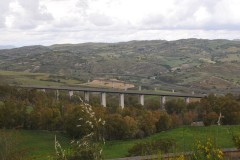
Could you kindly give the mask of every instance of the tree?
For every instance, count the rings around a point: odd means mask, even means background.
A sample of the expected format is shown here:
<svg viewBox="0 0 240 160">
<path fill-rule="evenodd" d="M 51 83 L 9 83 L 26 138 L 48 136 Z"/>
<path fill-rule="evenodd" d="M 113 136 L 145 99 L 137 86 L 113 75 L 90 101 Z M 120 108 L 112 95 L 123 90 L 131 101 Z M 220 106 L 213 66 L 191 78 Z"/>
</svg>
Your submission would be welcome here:
<svg viewBox="0 0 240 160">
<path fill-rule="evenodd" d="M 222 114 L 224 117 L 222 120 L 223 124 L 240 124 L 240 103 L 234 99 L 230 97 L 229 97 L 226 96 L 221 98 L 221 110 Z"/>
<path fill-rule="evenodd" d="M 221 108 L 219 107 L 221 107 L 220 104 L 219 98 L 217 97 L 213 94 L 210 94 L 206 97 L 202 98 L 200 102 L 202 111 L 206 113 L 205 114 L 212 112 L 220 113 Z"/>
<path fill-rule="evenodd" d="M 129 116 L 126 116 L 122 119 L 124 119 L 126 126 L 125 134 L 124 139 L 126 139 L 135 138 L 139 130 L 137 125 L 137 121 L 133 118 Z"/>
<path fill-rule="evenodd" d="M 143 131 L 144 132 L 144 136 L 148 136 L 154 133 L 156 133 L 156 125 L 155 125 L 159 118 L 156 116 L 155 116 L 154 112 L 149 111 L 145 111 L 140 114 L 139 114 L 137 118 L 138 122 L 139 129 Z"/>
<path fill-rule="evenodd" d="M 91 131 L 91 127 L 86 123 L 85 122 L 89 121 L 89 115 L 85 114 L 84 111 L 81 106 L 76 106 L 78 107 L 74 107 L 65 114 L 64 119 L 64 127 L 66 131 L 71 137 L 76 138 L 80 138 L 84 136 Z M 80 126 L 82 127 L 77 127 Z"/>
<path fill-rule="evenodd" d="M 167 101 L 165 105 L 166 110 L 168 114 L 172 114 L 174 113 L 178 114 L 183 112 L 186 108 L 186 104 L 183 99 L 172 99 L 174 100 Z"/>
<path fill-rule="evenodd" d="M 157 132 L 165 131 L 166 130 L 170 129 L 172 125 L 172 121 L 170 116 L 167 114 L 165 113 L 161 115 L 157 123 L 156 124 Z"/>
<path fill-rule="evenodd" d="M 105 135 L 106 139 L 111 140 L 120 139 L 120 140 L 125 138 L 126 133 L 126 129 L 128 128 L 126 123 L 120 114 L 112 114 L 108 116 L 107 115 L 106 120 L 105 129 L 106 133 Z"/>
<path fill-rule="evenodd" d="M 27 117 L 26 109 L 26 105 L 24 101 L 17 101 L 13 98 L 7 98 L 9 99 L 5 99 L 1 105 L 0 103 L 0 127 L 5 128 L 16 128 L 20 127 L 22 128 L 25 126 Z"/>
<path fill-rule="evenodd" d="M 217 113 L 215 112 L 211 112 L 207 113 L 204 117 L 203 122 L 205 126 L 214 125 L 215 124 L 216 125 L 218 120 L 218 116 L 219 117 Z"/>
</svg>

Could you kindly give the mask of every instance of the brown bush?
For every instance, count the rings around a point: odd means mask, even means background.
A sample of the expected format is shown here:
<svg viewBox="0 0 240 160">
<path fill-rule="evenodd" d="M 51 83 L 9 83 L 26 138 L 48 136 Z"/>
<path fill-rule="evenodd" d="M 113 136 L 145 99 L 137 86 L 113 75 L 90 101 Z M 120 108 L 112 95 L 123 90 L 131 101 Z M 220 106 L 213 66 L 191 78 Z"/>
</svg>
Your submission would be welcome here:
<svg viewBox="0 0 240 160">
<path fill-rule="evenodd" d="M 204 117 L 203 121 L 204 125 L 208 126 L 209 125 L 217 124 L 218 118 L 218 114 L 215 112 L 211 112 L 207 114 L 204 116 Z"/>
</svg>

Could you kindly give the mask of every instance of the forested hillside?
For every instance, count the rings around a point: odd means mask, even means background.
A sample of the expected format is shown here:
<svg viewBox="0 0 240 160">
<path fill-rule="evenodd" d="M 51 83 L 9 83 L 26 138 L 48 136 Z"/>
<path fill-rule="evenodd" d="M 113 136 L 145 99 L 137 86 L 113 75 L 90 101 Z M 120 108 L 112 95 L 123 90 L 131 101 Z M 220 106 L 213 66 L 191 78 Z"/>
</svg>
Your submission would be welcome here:
<svg viewBox="0 0 240 160">
<path fill-rule="evenodd" d="M 153 41 L 134 41 L 118 43 L 95 43 L 73 44 L 67 44 L 47 46 L 32 46 L 10 49 L 0 50 L 0 70 L 9 71 L 14 71 L 28 73 L 44 73 L 48 76 L 44 78 L 39 78 L 39 80 L 60 82 L 64 79 L 71 79 L 77 81 L 72 84 L 80 84 L 98 78 L 110 79 L 112 78 L 117 79 L 138 85 L 156 87 L 164 89 L 164 87 L 174 88 L 179 85 L 182 90 L 187 88 L 193 90 L 210 90 L 239 88 L 240 82 L 240 41 L 218 40 L 190 39 L 184 39 L 186 40 L 168 41 L 157 40 Z M 1 73 L 0 78 L 14 82 L 8 77 Z M 22 80 L 14 83 L 23 83 Z M 59 85 L 67 85 L 63 83 Z"/>
</svg>

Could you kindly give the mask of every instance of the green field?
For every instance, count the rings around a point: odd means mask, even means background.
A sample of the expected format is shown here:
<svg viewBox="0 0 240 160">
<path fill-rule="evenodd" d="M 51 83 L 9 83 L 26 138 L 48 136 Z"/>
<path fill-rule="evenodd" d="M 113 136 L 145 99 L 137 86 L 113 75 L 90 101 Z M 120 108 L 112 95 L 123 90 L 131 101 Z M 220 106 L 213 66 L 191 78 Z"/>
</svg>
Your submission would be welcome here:
<svg viewBox="0 0 240 160">
<path fill-rule="evenodd" d="M 104 153 L 106 158 L 110 158 L 123 157 L 127 155 L 128 151 L 128 149 L 136 143 L 151 140 L 156 140 L 162 138 L 172 138 L 176 139 L 177 143 L 178 151 L 190 151 L 193 147 L 195 141 L 198 140 L 204 140 L 208 138 L 212 138 L 216 144 L 217 145 L 222 148 L 232 148 L 234 147 L 231 137 L 232 139 L 232 133 L 230 132 L 236 133 L 240 133 L 240 126 L 211 126 L 209 127 L 182 127 L 153 135 L 144 139 L 139 140 L 119 141 L 114 141 L 108 142 L 104 149 Z"/>
<path fill-rule="evenodd" d="M 46 86 L 50 85 L 50 86 L 69 85 L 77 85 L 81 83 L 83 83 L 78 80 L 72 79 L 61 76 L 52 75 L 45 73 L 36 73 L 22 72 L 6 71 L 0 70 L 0 83 L 1 81 L 6 82 L 8 82 L 8 84 L 17 84 L 36 85 L 41 85 Z"/>
<path fill-rule="evenodd" d="M 61 144 L 66 147 L 69 143 L 70 139 L 65 136 L 65 135 L 58 133 L 47 131 L 27 130 L 8 130 L 3 133 L 8 133 L 12 136 L 9 141 L 13 141 L 19 148 L 22 151 L 26 154 L 26 157 L 29 157 L 33 159 L 40 160 L 49 160 L 49 156 L 54 154 L 55 150 L 54 147 L 54 143 L 55 135 Z M 0 134 L 1 132 L 3 130 L 0 130 Z"/>
<path fill-rule="evenodd" d="M 146 138 L 137 140 L 117 141 L 108 141 L 104 147 L 104 155 L 106 159 L 116 158 L 120 157 L 124 157 L 128 154 L 128 149 L 132 147 L 135 143 L 140 142 L 152 140 L 156 140 L 162 138 L 172 138 L 176 139 L 177 143 L 178 151 L 188 151 L 192 149 L 195 141 L 198 140 L 204 140 L 208 138 L 212 138 L 217 145 L 222 148 L 233 148 L 234 146 L 232 140 L 232 133 L 240 133 L 240 126 L 221 126 L 199 127 L 188 127 L 186 126 L 159 133 Z M 62 143 L 63 148 L 67 148 L 70 141 L 70 139 L 63 134 L 53 132 L 45 131 L 30 131 L 22 130 L 17 132 L 20 138 L 20 146 L 28 151 L 28 156 L 34 157 L 40 160 L 47 160 L 50 155 L 54 154 L 54 137 L 56 133 L 57 139 Z"/>
</svg>

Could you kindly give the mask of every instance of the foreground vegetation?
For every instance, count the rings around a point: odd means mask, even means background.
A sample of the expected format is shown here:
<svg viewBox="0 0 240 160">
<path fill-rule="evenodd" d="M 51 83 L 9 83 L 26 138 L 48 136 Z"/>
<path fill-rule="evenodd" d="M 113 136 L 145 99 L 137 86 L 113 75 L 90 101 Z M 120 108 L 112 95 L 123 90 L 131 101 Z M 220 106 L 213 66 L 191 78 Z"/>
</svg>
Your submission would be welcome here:
<svg viewBox="0 0 240 160">
<path fill-rule="evenodd" d="M 148 108 L 142 106 L 132 97 L 126 97 L 126 104 L 132 104 L 123 109 L 119 108 L 113 101 L 106 107 L 102 107 L 93 99 L 90 105 L 82 101 L 80 94 L 76 94 L 71 97 L 67 96 L 65 92 L 61 92 L 58 101 L 53 91 L 42 92 L 44 91 L 22 89 L 6 86 L 0 86 L 0 128 L 10 131 L 13 129 L 22 130 L 25 132 L 45 130 L 52 131 L 47 134 L 58 133 L 65 133 L 65 140 L 72 142 L 64 148 L 60 146 L 65 144 L 60 142 L 62 136 L 55 138 L 51 137 L 54 141 L 55 153 L 51 158 L 55 160 L 90 159 L 102 159 L 102 153 L 104 153 L 106 158 L 119 157 L 130 155 L 141 155 L 141 152 L 135 153 L 129 153 L 144 145 L 140 144 L 137 147 L 135 143 L 148 141 L 150 145 L 163 146 L 164 152 L 170 152 L 187 151 L 193 149 L 194 141 L 199 140 L 205 141 L 210 137 L 216 146 L 223 147 L 232 147 L 231 139 L 235 139 L 235 145 L 238 146 L 238 141 L 240 137 L 234 135 L 239 132 L 239 126 L 227 126 L 230 125 L 240 125 L 240 97 L 229 94 L 219 97 L 212 94 L 205 97 L 198 101 L 186 104 L 183 99 L 172 99 L 166 102 L 165 106 L 166 111 L 159 110 L 154 101 L 147 102 Z M 14 155 L 5 149 L 16 144 L 14 139 L 11 140 L 13 136 L 9 136 L 11 144 L 5 143 L 7 138 L 2 138 L 2 146 L 5 156 Z M 201 121 L 200 125 L 211 126 L 209 127 L 188 127 L 196 121 Z M 17 151 L 13 148 L 12 152 L 21 154 L 26 157 L 25 152 L 29 148 Z M 36 153 L 40 151 L 39 156 L 45 156 L 44 153 L 41 154 L 42 149 L 37 149 Z M 153 152 L 145 152 L 142 154 L 150 154 Z M 110 97 L 111 101 L 115 97 Z M 167 149 L 170 145 L 172 149 Z M 225 126 L 216 126 L 216 124 L 221 125 Z M 107 145 L 104 145 L 106 139 Z"/>
<path fill-rule="evenodd" d="M 235 147 L 232 140 L 232 133 L 240 133 L 240 126 L 218 126 L 196 127 L 198 126 L 190 127 L 186 126 L 159 133 L 153 135 L 143 139 L 119 141 L 107 141 L 103 151 L 105 159 L 124 157 L 128 155 L 128 151 L 134 144 L 148 141 L 157 140 L 164 138 L 171 138 L 175 139 L 177 144 L 177 148 L 176 152 L 189 151 L 193 149 L 196 140 L 207 140 L 208 138 L 212 138 L 214 143 L 221 148 L 233 148 Z M 55 154 L 54 145 L 54 136 L 56 135 L 61 144 L 63 148 L 69 148 L 70 138 L 65 135 L 67 134 L 62 134 L 54 132 L 44 131 L 18 130 L 20 131 L 10 131 L 18 135 L 19 140 L 18 140 L 20 148 L 27 150 L 27 157 L 35 158 L 39 160 L 47 160 L 49 156 L 53 155 Z"/>
<path fill-rule="evenodd" d="M 209 126 L 205 127 L 189 126 L 184 126 L 186 127 L 182 127 L 158 133 L 143 139 L 134 140 L 120 141 L 111 141 L 107 142 L 107 144 L 104 149 L 104 154 L 106 158 L 111 158 L 124 157 L 128 155 L 128 151 L 134 144 L 142 142 L 155 140 L 168 138 L 172 138 L 176 140 L 177 145 L 176 152 L 180 152 L 189 151 L 193 150 L 194 144 L 197 140 L 207 140 L 208 138 L 212 138 L 218 147 L 223 148 L 233 148 L 235 147 L 232 140 L 232 135 L 231 131 L 234 134 L 240 132 L 240 126 Z"/>
</svg>

